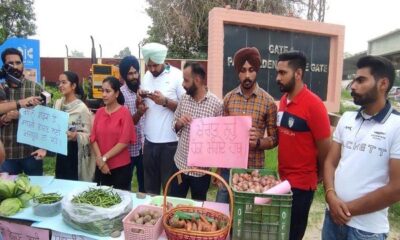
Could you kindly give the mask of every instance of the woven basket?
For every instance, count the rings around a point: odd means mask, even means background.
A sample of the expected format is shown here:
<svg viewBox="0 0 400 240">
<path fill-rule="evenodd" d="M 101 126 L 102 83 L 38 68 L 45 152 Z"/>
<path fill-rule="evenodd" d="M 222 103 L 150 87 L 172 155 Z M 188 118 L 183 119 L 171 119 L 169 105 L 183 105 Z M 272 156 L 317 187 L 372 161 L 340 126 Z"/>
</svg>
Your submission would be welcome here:
<svg viewBox="0 0 400 240">
<path fill-rule="evenodd" d="M 168 239 L 173 240 L 225 240 L 229 233 L 232 225 L 233 213 L 233 194 L 229 186 L 222 177 L 219 176 L 219 175 L 209 171 L 198 169 L 185 169 L 179 171 L 170 177 L 165 187 L 164 192 L 163 217 L 163 223 L 164 229 Z M 230 217 L 220 212 L 211 209 L 199 207 L 192 207 L 188 206 L 182 207 L 177 207 L 173 208 L 168 211 L 166 210 L 167 202 L 166 193 L 168 192 L 169 186 L 173 179 L 180 174 L 188 173 L 193 172 L 207 174 L 212 176 L 216 178 L 224 184 L 227 189 L 229 193 L 230 203 Z M 228 223 L 225 227 L 219 230 L 211 232 L 190 231 L 186 231 L 186 229 L 180 229 L 171 227 L 168 223 L 171 218 L 172 218 L 176 211 L 193 212 L 205 215 L 209 217 L 213 218 L 217 220 L 224 220 Z"/>
</svg>

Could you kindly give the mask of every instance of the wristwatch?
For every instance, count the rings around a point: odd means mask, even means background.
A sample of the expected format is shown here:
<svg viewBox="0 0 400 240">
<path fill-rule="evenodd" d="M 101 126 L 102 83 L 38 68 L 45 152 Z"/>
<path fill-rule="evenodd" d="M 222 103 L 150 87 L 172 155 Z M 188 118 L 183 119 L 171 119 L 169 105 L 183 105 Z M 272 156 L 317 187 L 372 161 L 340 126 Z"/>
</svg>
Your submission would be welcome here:
<svg viewBox="0 0 400 240">
<path fill-rule="evenodd" d="M 17 100 L 16 103 L 16 108 L 18 111 L 21 107 L 19 100 Z"/>
<path fill-rule="evenodd" d="M 260 139 L 257 139 L 256 143 L 256 147 L 254 148 L 258 149 L 260 146 Z"/>
<path fill-rule="evenodd" d="M 107 157 L 104 156 L 101 158 L 104 163 L 107 161 Z"/>
<path fill-rule="evenodd" d="M 165 97 L 164 100 L 165 98 L 164 102 L 165 103 L 161 106 L 166 107 L 168 103 L 168 98 Z"/>
</svg>

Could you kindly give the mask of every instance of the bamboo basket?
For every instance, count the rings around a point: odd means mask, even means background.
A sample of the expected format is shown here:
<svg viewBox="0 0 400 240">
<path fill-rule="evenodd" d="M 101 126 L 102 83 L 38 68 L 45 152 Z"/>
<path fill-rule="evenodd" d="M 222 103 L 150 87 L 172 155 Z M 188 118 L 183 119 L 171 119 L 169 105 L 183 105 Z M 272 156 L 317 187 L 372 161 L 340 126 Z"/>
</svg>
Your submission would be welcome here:
<svg viewBox="0 0 400 240">
<path fill-rule="evenodd" d="M 233 195 L 232 191 L 229 186 L 224 179 L 217 174 L 212 172 L 200 169 L 184 169 L 179 171 L 170 177 L 166 185 L 164 190 L 163 209 L 163 223 L 164 229 L 168 239 L 173 240 L 225 240 L 229 233 L 232 226 L 233 214 Z M 169 189 L 169 186 L 174 178 L 180 174 L 189 173 L 189 172 L 204 173 L 216 178 L 224 184 L 227 189 L 229 194 L 230 204 L 230 215 L 228 216 L 220 212 L 211 209 L 200 207 L 189 206 L 181 207 L 176 207 L 171 209 L 167 211 L 167 197 L 166 195 Z M 186 229 L 172 228 L 168 223 L 171 218 L 172 218 L 176 211 L 181 211 L 202 214 L 217 220 L 223 220 L 227 222 L 227 225 L 223 228 L 219 230 L 211 232 L 191 231 L 186 231 Z"/>
</svg>

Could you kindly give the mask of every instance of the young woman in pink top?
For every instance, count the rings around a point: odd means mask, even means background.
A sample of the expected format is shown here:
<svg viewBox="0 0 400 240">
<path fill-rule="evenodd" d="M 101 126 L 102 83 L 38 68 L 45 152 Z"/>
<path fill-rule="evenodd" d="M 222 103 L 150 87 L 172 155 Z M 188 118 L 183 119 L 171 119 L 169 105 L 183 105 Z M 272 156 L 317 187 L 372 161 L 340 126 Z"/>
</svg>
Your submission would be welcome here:
<svg viewBox="0 0 400 240">
<path fill-rule="evenodd" d="M 103 95 L 103 99 L 105 106 L 97 110 L 94 121 L 90 139 L 93 150 L 96 156 L 96 163 L 97 167 L 95 174 L 95 180 L 98 185 L 103 185 L 112 186 L 116 188 L 130 191 L 130 182 L 132 178 L 132 171 L 130 171 L 130 155 L 127 148 L 128 144 L 133 143 L 136 138 L 133 121 L 129 111 L 124 105 L 124 98 L 120 90 L 120 82 L 114 77 L 107 77 L 103 82 L 102 87 Z"/>
</svg>

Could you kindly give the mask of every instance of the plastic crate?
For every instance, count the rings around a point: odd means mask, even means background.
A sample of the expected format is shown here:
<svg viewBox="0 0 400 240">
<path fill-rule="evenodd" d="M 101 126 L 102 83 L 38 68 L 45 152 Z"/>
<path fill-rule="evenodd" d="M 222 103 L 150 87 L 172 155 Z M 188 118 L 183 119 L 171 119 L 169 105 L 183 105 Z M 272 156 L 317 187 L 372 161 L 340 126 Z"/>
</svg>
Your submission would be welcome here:
<svg viewBox="0 0 400 240">
<path fill-rule="evenodd" d="M 232 239 L 259 240 L 263 239 L 274 240 L 285 240 L 289 239 L 292 199 L 292 193 L 288 194 L 276 195 L 257 193 L 239 192 L 232 188 L 234 199 L 234 213 L 233 222 Z M 258 205 L 253 203 L 255 197 L 271 198 L 273 200 L 268 204 Z M 251 173 L 252 169 L 231 169 L 229 185 L 232 186 L 232 177 L 234 173 Z M 277 177 L 276 171 L 262 169 L 258 169 L 261 176 L 270 175 Z"/>
<path fill-rule="evenodd" d="M 126 216 L 123 220 L 123 224 L 125 239 L 130 240 L 154 240 L 158 239 L 162 232 L 163 231 L 162 218 L 163 211 L 161 207 L 159 207 L 148 205 L 139 205 Z M 149 226 L 134 223 L 130 221 L 134 214 L 142 211 L 146 209 L 156 211 L 160 213 L 160 217 L 157 221 L 155 225 Z"/>
</svg>

